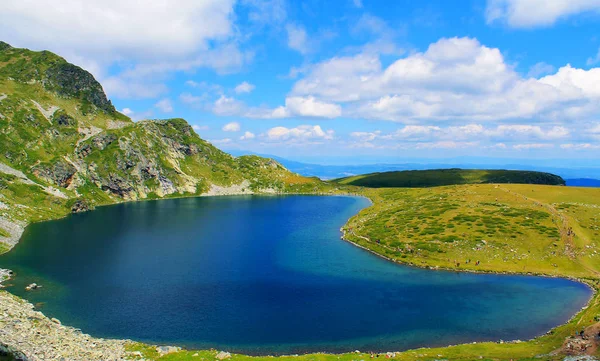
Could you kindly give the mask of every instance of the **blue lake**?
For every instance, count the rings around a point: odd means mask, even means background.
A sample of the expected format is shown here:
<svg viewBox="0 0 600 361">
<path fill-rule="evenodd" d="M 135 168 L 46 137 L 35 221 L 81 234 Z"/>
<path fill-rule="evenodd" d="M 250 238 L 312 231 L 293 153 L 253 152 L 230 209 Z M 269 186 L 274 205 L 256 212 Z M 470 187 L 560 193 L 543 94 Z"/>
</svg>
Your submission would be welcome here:
<svg viewBox="0 0 600 361">
<path fill-rule="evenodd" d="M 216 348 L 253 354 L 300 353 L 314 351 L 395 351 L 422 346 L 439 346 L 472 341 L 526 339 L 539 335 L 566 321 L 584 305 L 592 294 L 588 287 L 570 280 L 523 276 L 483 275 L 427 270 L 396 265 L 341 240 L 339 228 L 352 216 L 370 203 L 364 198 L 312 196 L 258 197 L 247 196 L 180 199 L 120 204 L 54 221 L 34 224 L 27 228 L 21 241 L 11 252 L 0 257 L 0 267 L 13 269 L 17 274 L 10 291 L 39 305 L 40 311 L 95 336 L 123 338 L 197 348 Z M 44 287 L 28 293 L 23 288 L 33 281 Z"/>
</svg>

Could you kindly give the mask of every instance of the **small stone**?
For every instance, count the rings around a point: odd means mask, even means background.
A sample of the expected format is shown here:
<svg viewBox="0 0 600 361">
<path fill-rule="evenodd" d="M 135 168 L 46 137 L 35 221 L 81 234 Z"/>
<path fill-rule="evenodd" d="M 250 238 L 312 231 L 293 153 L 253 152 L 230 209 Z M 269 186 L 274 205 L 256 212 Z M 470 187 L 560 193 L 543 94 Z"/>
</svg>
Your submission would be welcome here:
<svg viewBox="0 0 600 361">
<path fill-rule="evenodd" d="M 60 320 L 59 320 L 55 318 L 51 318 L 51 321 L 59 325 L 61 325 L 61 324 Z"/>
</svg>

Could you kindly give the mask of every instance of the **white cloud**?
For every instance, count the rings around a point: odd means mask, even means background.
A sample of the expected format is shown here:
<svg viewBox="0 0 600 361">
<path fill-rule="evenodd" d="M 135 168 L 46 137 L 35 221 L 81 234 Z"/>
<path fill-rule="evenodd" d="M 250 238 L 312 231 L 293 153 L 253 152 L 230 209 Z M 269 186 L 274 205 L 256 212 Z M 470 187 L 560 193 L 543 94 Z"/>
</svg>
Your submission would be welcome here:
<svg viewBox="0 0 600 361">
<path fill-rule="evenodd" d="M 59 1 L 45 0 L 28 1 L 16 0 L 5 0 L 0 3 L 0 32 L 6 36 L 3 40 L 37 48 L 60 47 L 67 49 L 75 49 L 78 54 L 111 54 L 117 57 L 132 58 L 181 55 L 190 54 L 202 49 L 207 49 L 211 40 L 229 38 L 233 33 L 234 0 L 206 0 L 202 1 L 188 0 L 140 2 L 136 0 L 87 0 L 84 5 L 78 0 L 63 0 Z"/>
<path fill-rule="evenodd" d="M 280 126 L 269 129 L 266 134 L 267 139 L 271 141 L 289 141 L 296 142 L 300 141 L 323 140 L 331 140 L 334 136 L 334 130 L 328 130 L 324 131 L 319 125 L 301 125 L 294 128 L 288 128 Z"/>
<path fill-rule="evenodd" d="M 538 79 L 519 75 L 505 60 L 499 49 L 486 47 L 473 38 L 444 38 L 430 45 L 425 52 L 412 54 L 391 63 L 387 68 L 383 68 L 377 55 L 363 53 L 354 56 L 333 58 L 314 65 L 306 72 L 306 76 L 295 83 L 290 96 L 312 97 L 317 101 L 344 106 L 340 110 L 345 116 L 396 121 L 411 124 L 440 121 L 471 121 L 484 122 L 523 119 L 549 123 L 559 121 L 580 121 L 600 112 L 600 88 L 596 86 L 600 81 L 600 67 L 587 70 L 574 68 L 567 64 L 554 73 Z M 540 65 L 534 70 L 547 72 L 550 68 Z"/>
<path fill-rule="evenodd" d="M 297 51 L 302 54 L 305 54 L 309 52 L 308 36 L 304 27 L 290 23 L 286 27 L 288 38 L 288 47 L 292 49 Z"/>
<path fill-rule="evenodd" d="M 215 114 L 223 116 L 242 115 L 246 110 L 245 105 L 241 102 L 231 97 L 228 97 L 222 94 L 215 102 L 212 110 Z"/>
<path fill-rule="evenodd" d="M 255 134 L 251 132 L 247 131 L 240 137 L 240 140 L 248 140 L 253 139 L 255 138 Z"/>
<path fill-rule="evenodd" d="M 232 143 L 232 139 L 230 138 L 224 138 L 222 139 L 212 139 L 208 141 L 211 143 L 217 145 L 229 144 Z"/>
<path fill-rule="evenodd" d="M 378 138 L 381 133 L 381 131 L 376 130 L 378 131 L 370 132 L 354 132 L 350 133 L 351 138 L 356 138 L 363 142 L 370 142 Z"/>
<path fill-rule="evenodd" d="M 363 8 L 363 5 L 362 0 L 353 0 L 353 5 L 357 8 Z"/>
<path fill-rule="evenodd" d="M 528 28 L 549 26 L 555 23 L 559 20 L 578 14 L 586 12 L 600 12 L 600 0 L 488 0 L 485 15 L 488 23 L 492 23 L 498 21 L 505 23 L 510 27 L 519 28 Z"/>
<path fill-rule="evenodd" d="M 154 107 L 158 108 L 160 110 L 164 113 L 169 113 L 173 111 L 173 108 L 171 102 L 168 98 L 164 98 L 155 103 Z"/>
<path fill-rule="evenodd" d="M 341 106 L 320 101 L 310 95 L 309 97 L 288 97 L 285 101 L 285 113 L 287 114 L 310 117 L 314 117 L 333 118 L 341 116 Z"/>
<path fill-rule="evenodd" d="M 196 132 L 201 131 L 208 130 L 209 128 L 210 127 L 206 126 L 207 125 L 202 126 L 195 124 L 196 125 L 192 125 L 192 127 Z"/>
<path fill-rule="evenodd" d="M 130 116 L 135 112 L 129 108 L 123 108 L 121 112 L 123 114 L 127 116 Z"/>
<path fill-rule="evenodd" d="M 600 149 L 600 144 L 580 143 L 575 144 L 571 143 L 566 143 L 568 144 L 562 144 L 559 146 L 563 149 L 570 150 L 591 150 Z"/>
<path fill-rule="evenodd" d="M 199 104 L 204 101 L 207 100 L 207 96 L 196 96 L 186 92 L 187 93 L 184 93 L 180 94 L 179 99 L 184 103 L 192 105 L 197 104 Z"/>
<path fill-rule="evenodd" d="M 275 108 L 253 107 L 249 107 L 242 102 L 234 98 L 223 95 L 214 103 L 212 109 L 213 113 L 223 116 L 241 116 L 250 118 L 273 119 L 296 117 L 334 118 L 340 116 L 342 111 L 340 105 L 320 101 L 313 97 L 300 97 L 296 96 L 292 97 L 287 97 L 285 101 L 285 106 L 280 106 Z"/>
<path fill-rule="evenodd" d="M 517 150 L 525 150 L 538 149 L 542 149 L 553 148 L 554 146 L 553 144 L 541 143 L 528 143 L 524 144 L 519 144 L 513 145 L 513 148 Z"/>
<path fill-rule="evenodd" d="M 225 124 L 222 128 L 223 131 L 228 132 L 236 132 L 240 131 L 241 128 L 239 123 L 237 122 L 232 122 Z"/>
<path fill-rule="evenodd" d="M 237 94 L 245 93 L 249 93 L 253 91 L 255 88 L 255 86 L 245 81 L 236 86 L 234 90 Z"/>
</svg>

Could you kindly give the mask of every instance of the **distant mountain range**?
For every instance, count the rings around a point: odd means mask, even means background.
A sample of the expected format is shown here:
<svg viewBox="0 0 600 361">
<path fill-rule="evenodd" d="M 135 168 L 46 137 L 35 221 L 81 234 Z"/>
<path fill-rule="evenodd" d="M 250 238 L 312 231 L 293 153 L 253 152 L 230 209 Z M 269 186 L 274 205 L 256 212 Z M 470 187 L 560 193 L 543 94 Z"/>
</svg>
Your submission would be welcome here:
<svg viewBox="0 0 600 361">
<path fill-rule="evenodd" d="M 567 186 L 590 187 L 600 187 L 600 168 L 588 167 L 575 167 L 571 168 L 540 165 L 512 164 L 459 163 L 436 162 L 427 162 L 424 160 L 417 162 L 399 163 L 395 164 L 391 163 L 368 164 L 326 165 L 300 162 L 268 154 L 261 154 L 244 151 L 230 151 L 231 155 L 238 156 L 253 154 L 274 159 L 280 163 L 289 170 L 304 176 L 315 176 L 325 180 L 347 177 L 357 175 L 381 172 L 409 170 L 450 169 L 454 168 L 469 169 L 502 169 L 547 172 L 558 175 L 565 179 Z"/>
</svg>

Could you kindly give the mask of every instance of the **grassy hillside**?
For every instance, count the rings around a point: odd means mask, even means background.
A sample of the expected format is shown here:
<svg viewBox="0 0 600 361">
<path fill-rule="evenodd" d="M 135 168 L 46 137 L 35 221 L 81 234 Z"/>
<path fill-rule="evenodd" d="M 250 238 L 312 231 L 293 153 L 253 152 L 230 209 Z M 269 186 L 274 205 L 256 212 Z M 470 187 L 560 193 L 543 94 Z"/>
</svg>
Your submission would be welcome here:
<svg viewBox="0 0 600 361">
<path fill-rule="evenodd" d="M 184 119 L 150 120 L 135 123 L 115 109 L 91 74 L 48 51 L 37 52 L 14 48 L 5 43 L 0 43 L 0 252 L 15 240 L 15 229 L 32 221 L 55 218 L 70 212 L 127 200 L 208 194 L 251 193 L 319 192 L 331 187 L 314 178 L 305 178 L 290 172 L 274 160 L 253 156 L 234 158 L 199 137 Z"/>
<path fill-rule="evenodd" d="M 336 179 L 335 183 L 374 188 L 393 187 L 430 187 L 465 184 L 486 184 L 490 183 L 503 184 L 509 183 L 526 184 L 564 185 L 565 181 L 561 177 L 548 173 L 529 171 L 499 170 L 477 170 L 455 169 L 438 169 L 436 170 L 427 170 L 399 171 L 367 174 Z"/>
</svg>

